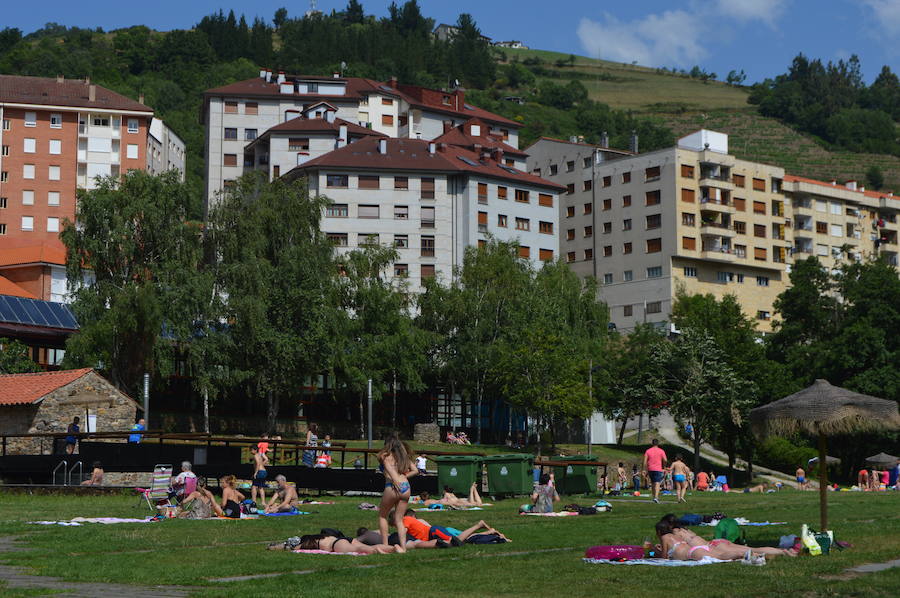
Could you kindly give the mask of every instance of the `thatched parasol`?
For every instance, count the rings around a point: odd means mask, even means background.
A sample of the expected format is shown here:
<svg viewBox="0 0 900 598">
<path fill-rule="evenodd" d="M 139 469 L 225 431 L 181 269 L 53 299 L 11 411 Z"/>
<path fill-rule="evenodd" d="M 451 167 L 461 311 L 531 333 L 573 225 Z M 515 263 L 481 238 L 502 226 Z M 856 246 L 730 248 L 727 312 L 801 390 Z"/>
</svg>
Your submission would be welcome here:
<svg viewBox="0 0 900 598">
<path fill-rule="evenodd" d="M 900 428 L 900 415 L 896 401 L 881 399 L 833 386 L 823 379 L 818 379 L 810 387 L 764 406 L 751 410 L 750 419 L 754 431 L 760 435 L 790 435 L 797 432 L 804 432 L 818 437 L 819 460 L 826 460 L 826 440 L 827 436 Z M 820 514 L 822 531 L 827 530 L 827 467 L 821 467 L 820 472 Z"/>
<path fill-rule="evenodd" d="M 897 465 L 899 458 L 882 452 L 877 455 L 872 456 L 865 459 L 866 464 L 876 467 L 889 467 Z"/>
</svg>

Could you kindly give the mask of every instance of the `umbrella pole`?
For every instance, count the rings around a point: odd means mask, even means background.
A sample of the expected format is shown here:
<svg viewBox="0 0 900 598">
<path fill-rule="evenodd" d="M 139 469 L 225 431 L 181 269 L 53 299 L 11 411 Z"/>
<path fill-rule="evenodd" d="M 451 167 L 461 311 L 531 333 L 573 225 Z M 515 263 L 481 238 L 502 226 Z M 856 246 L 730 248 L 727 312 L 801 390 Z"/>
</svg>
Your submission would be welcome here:
<svg viewBox="0 0 900 598">
<path fill-rule="evenodd" d="M 819 459 L 818 463 L 820 475 L 819 487 L 820 497 L 820 523 L 821 531 L 824 532 L 828 530 L 827 504 L 827 472 L 826 449 L 826 439 L 824 434 L 820 432 L 818 438 Z"/>
</svg>

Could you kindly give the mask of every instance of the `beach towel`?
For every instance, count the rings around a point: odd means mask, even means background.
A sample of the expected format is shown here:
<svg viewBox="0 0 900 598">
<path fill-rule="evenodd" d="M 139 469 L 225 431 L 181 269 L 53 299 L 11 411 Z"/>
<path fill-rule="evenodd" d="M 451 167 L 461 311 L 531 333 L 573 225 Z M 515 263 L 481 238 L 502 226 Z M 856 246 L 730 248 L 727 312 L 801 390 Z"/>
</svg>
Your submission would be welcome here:
<svg viewBox="0 0 900 598">
<path fill-rule="evenodd" d="M 325 555 L 346 556 L 368 556 L 364 553 L 353 552 L 345 553 L 335 553 L 337 552 L 318 550 L 297 549 L 290 552 L 301 554 Z"/>
<path fill-rule="evenodd" d="M 696 566 L 732 562 L 730 561 L 721 560 L 710 557 L 705 557 L 701 560 L 697 561 L 687 561 L 663 559 L 636 559 L 632 560 L 618 561 L 603 559 L 595 559 L 583 558 L 584 563 L 593 564 L 626 565 L 639 565 L 660 566 L 673 567 Z"/>
<path fill-rule="evenodd" d="M 307 500 L 303 500 L 300 504 L 307 505 L 330 505 L 337 503 L 334 501 L 327 501 Z"/>
<path fill-rule="evenodd" d="M 527 512 L 519 513 L 522 515 L 536 516 L 553 517 L 561 517 L 578 516 L 580 513 L 569 511 L 560 511 L 562 512 L 539 513 L 531 512 Z"/>
<path fill-rule="evenodd" d="M 308 512 L 294 510 L 296 511 L 287 512 L 265 513 L 261 515 L 269 517 L 276 516 L 289 516 L 304 515 L 308 515 L 312 513 Z"/>
<path fill-rule="evenodd" d="M 739 517 L 738 518 L 734 518 L 739 526 L 752 526 L 757 527 L 777 525 L 787 525 L 787 522 L 771 522 L 767 521 L 761 522 L 751 522 L 745 518 Z M 720 520 L 714 519 L 713 521 L 700 523 L 701 526 L 708 526 L 715 527 Z"/>
<path fill-rule="evenodd" d="M 67 521 L 29 521 L 28 524 L 47 525 L 74 526 L 79 526 L 85 523 L 113 524 L 124 523 L 145 523 L 162 520 L 158 517 L 149 517 L 140 519 L 130 518 L 102 517 L 94 518 L 77 517 Z"/>
<path fill-rule="evenodd" d="M 427 507 L 423 507 L 418 509 L 413 510 L 420 511 L 429 511 L 433 512 L 438 511 L 478 511 L 484 509 L 481 507 L 468 507 L 464 508 L 450 507 L 440 504 L 435 504 Z"/>
</svg>

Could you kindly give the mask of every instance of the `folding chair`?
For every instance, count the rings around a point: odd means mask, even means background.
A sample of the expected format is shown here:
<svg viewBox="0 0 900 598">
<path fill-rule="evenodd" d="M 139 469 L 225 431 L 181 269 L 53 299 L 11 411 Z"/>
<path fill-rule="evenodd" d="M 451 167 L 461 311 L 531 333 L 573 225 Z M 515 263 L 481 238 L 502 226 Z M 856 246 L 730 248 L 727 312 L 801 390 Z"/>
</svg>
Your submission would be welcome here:
<svg viewBox="0 0 900 598">
<path fill-rule="evenodd" d="M 135 490 L 140 493 L 139 506 L 145 500 L 151 511 L 155 511 L 155 507 L 160 501 L 168 499 L 171 479 L 173 469 L 171 464 L 156 464 L 153 471 L 151 488 L 147 489 L 143 488 L 136 488 Z"/>
</svg>

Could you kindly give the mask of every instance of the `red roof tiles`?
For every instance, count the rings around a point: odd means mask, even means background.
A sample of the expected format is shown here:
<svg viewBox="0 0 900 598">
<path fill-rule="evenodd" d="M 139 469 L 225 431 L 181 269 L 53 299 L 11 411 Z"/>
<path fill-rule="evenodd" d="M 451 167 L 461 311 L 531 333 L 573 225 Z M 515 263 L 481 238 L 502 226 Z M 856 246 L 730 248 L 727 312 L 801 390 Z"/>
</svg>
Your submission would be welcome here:
<svg viewBox="0 0 900 598">
<path fill-rule="evenodd" d="M 6 278 L 0 275 L 0 295 L 12 296 L 31 299 L 39 299 L 39 298 Z"/>
<path fill-rule="evenodd" d="M 66 256 L 65 249 L 57 245 L 45 244 L 36 245 L 0 250 L 0 267 L 13 266 L 42 263 L 58 265 L 66 265 Z"/>
<path fill-rule="evenodd" d="M 267 130 L 266 133 L 277 132 L 331 132 L 338 133 L 341 125 L 346 126 L 349 134 L 379 136 L 385 136 L 384 134 L 361 126 L 339 118 L 337 118 L 332 122 L 322 118 L 315 118 L 309 119 L 301 117 L 297 117 L 274 126 Z"/>
<path fill-rule="evenodd" d="M 476 144 L 484 148 L 502 150 L 504 154 L 524 158 L 528 156 L 528 154 L 505 143 L 500 136 L 490 135 L 489 126 L 479 119 L 474 118 L 458 126 L 452 128 L 434 140 L 436 142 L 459 146 L 474 150 Z M 477 136 L 471 134 L 472 125 L 481 126 L 481 134 Z"/>
<path fill-rule="evenodd" d="M 33 404 L 52 392 L 72 382 L 93 371 L 90 367 L 82 369 L 23 374 L 0 375 L 0 406 L 7 405 L 14 405 Z"/>
<path fill-rule="evenodd" d="M 0 75 L 0 102 L 8 103 L 64 106 L 152 113 L 152 109 L 145 105 L 101 86 L 95 85 L 95 100 L 89 100 L 90 84 L 85 81 L 76 79 L 63 79 L 6 75 Z"/>
</svg>

